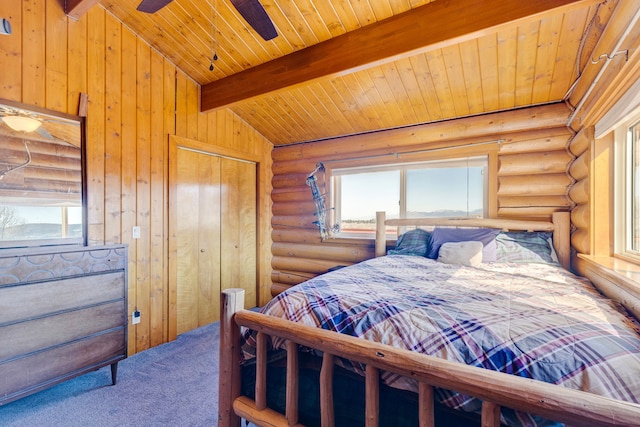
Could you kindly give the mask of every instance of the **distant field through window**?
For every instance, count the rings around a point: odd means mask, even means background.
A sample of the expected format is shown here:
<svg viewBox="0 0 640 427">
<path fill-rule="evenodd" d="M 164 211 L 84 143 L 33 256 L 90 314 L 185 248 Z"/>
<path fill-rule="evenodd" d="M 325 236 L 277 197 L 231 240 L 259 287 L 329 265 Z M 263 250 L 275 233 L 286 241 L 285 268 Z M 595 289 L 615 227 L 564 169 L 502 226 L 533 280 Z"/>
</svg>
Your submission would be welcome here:
<svg viewBox="0 0 640 427">
<path fill-rule="evenodd" d="M 387 218 L 410 217 L 483 217 L 486 209 L 487 157 L 477 157 L 405 164 L 400 165 L 337 169 L 332 170 L 333 182 L 333 191 L 336 221 L 340 224 L 341 235 L 347 237 L 351 235 L 355 237 L 371 233 L 375 228 L 375 211 L 386 211 Z"/>
</svg>

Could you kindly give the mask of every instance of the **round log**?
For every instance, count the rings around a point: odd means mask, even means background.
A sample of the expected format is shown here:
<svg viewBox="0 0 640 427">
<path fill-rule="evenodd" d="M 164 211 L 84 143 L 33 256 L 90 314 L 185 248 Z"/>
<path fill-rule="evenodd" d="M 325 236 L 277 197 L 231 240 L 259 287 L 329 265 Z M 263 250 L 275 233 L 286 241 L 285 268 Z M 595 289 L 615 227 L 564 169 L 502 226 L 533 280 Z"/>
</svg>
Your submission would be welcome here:
<svg viewBox="0 0 640 427">
<path fill-rule="evenodd" d="M 66 194 L 73 194 L 77 195 L 81 193 L 81 182 L 60 181 L 33 179 L 25 179 L 22 184 L 18 189 L 39 192 L 37 191 L 45 192 L 49 192 L 55 195 L 55 193 Z M 4 185 L 5 188 L 12 188 L 8 185 Z"/>
<path fill-rule="evenodd" d="M 536 207 L 534 206 L 547 207 L 567 208 L 571 207 L 571 202 L 565 195 L 544 196 L 532 195 L 530 196 L 502 196 L 498 198 L 498 204 L 499 208 L 522 207 Z"/>
<path fill-rule="evenodd" d="M 282 191 L 282 189 L 279 191 L 275 191 L 271 193 L 271 198 L 274 203 L 287 202 L 300 202 L 313 201 L 313 196 L 310 187 L 305 185 L 305 187 L 288 188 L 289 191 Z"/>
<path fill-rule="evenodd" d="M 335 267 L 337 265 L 335 261 L 321 260 L 302 258 L 297 258 L 273 256 L 271 265 L 274 270 L 284 270 L 294 272 L 322 274 L 327 272 L 331 268 Z M 343 262 L 339 265 L 350 265 L 353 263 Z"/>
<path fill-rule="evenodd" d="M 272 246 L 272 254 L 275 256 L 301 258 L 316 259 L 338 261 L 346 261 L 352 263 L 356 263 L 373 257 L 374 255 L 372 248 L 349 245 L 351 246 L 346 246 L 325 244 L 321 245 L 313 244 L 306 244 L 274 242 Z"/>
<path fill-rule="evenodd" d="M 577 204 L 583 204 L 588 203 L 589 199 L 589 194 L 590 190 L 589 185 L 589 178 L 584 178 L 574 183 L 569 192 L 569 195 L 572 201 Z"/>
<path fill-rule="evenodd" d="M 576 158 L 571 165 L 569 169 L 570 175 L 576 180 L 580 180 L 587 177 L 589 174 L 590 152 L 587 151 Z"/>
<path fill-rule="evenodd" d="M 280 216 L 295 215 L 307 215 L 314 214 L 316 210 L 316 207 L 312 199 L 307 202 L 303 202 L 273 203 L 272 208 L 272 214 Z"/>
<path fill-rule="evenodd" d="M 537 219 L 550 220 L 554 212 L 562 211 L 562 209 L 555 207 L 522 207 L 520 208 L 498 208 L 498 216 L 501 218 L 526 219 Z"/>
<path fill-rule="evenodd" d="M 571 246 L 579 253 L 586 254 L 590 254 L 590 239 L 589 230 L 580 228 L 575 231 L 571 234 Z"/>
<path fill-rule="evenodd" d="M 317 163 L 322 160 L 312 158 L 310 159 L 297 160 L 287 161 L 274 161 L 272 169 L 274 175 L 297 174 L 309 174 L 313 172 L 316 167 Z"/>
<path fill-rule="evenodd" d="M 62 144 L 51 142 L 26 141 L 29 150 L 32 155 L 36 154 L 46 156 L 61 157 L 65 157 L 73 159 L 77 162 L 79 162 L 81 157 L 81 150 L 77 147 L 66 144 Z M 3 150 L 12 151 L 16 153 L 21 157 L 26 157 L 25 145 L 23 139 L 7 138 L 3 138 Z"/>
<path fill-rule="evenodd" d="M 31 153 L 31 161 L 29 164 L 30 167 L 35 167 L 74 171 L 80 172 L 81 168 L 81 162 L 79 158 L 63 157 L 58 157 L 54 155 Z M 22 152 L 3 153 L 3 157 L 0 161 L 2 163 L 8 164 L 15 166 L 25 163 L 28 159 L 27 153 L 23 150 Z"/>
<path fill-rule="evenodd" d="M 538 175 L 528 175 L 499 177 L 498 182 L 498 199 L 502 196 L 519 196 L 531 194 L 532 195 L 565 195 L 569 186 L 572 184 L 571 178 L 564 173 L 560 174 Z"/>
<path fill-rule="evenodd" d="M 571 135 L 566 129 L 559 129 L 558 134 L 550 135 L 546 131 L 546 134 L 540 137 L 506 143 L 506 142 L 502 144 L 499 152 L 500 156 L 512 154 L 534 152 L 544 152 L 565 150 L 569 139 Z"/>
<path fill-rule="evenodd" d="M 274 175 L 272 179 L 272 185 L 273 189 L 287 188 L 294 187 L 298 187 L 306 184 L 306 180 L 309 174 L 304 174 L 300 173 L 300 174 Z"/>
<path fill-rule="evenodd" d="M 569 144 L 569 149 L 576 157 L 581 155 L 587 151 L 590 147 L 594 137 L 593 133 L 594 131 L 593 127 L 588 127 L 586 128 L 582 128 L 571 140 Z"/>
<path fill-rule="evenodd" d="M 566 171 L 568 165 L 573 159 L 565 150 L 559 151 L 506 155 L 499 155 L 498 176 L 517 175 L 545 174 L 550 173 L 562 173 Z"/>
<path fill-rule="evenodd" d="M 590 225 L 590 206 L 587 204 L 582 204 L 573 209 L 571 213 L 571 220 L 572 224 L 576 226 L 579 229 L 589 229 Z"/>
<path fill-rule="evenodd" d="M 49 169 L 29 167 L 25 167 L 23 171 L 25 179 L 38 179 L 42 180 L 72 182 L 81 183 L 82 175 L 79 169 L 74 171 L 57 169 Z"/>
<path fill-rule="evenodd" d="M 283 271 L 279 271 L 273 270 L 271 276 L 272 282 L 283 283 L 293 285 L 301 283 L 312 278 L 317 276 L 315 274 Z"/>
<path fill-rule="evenodd" d="M 309 243 L 321 243 L 321 237 L 317 227 L 314 229 L 303 230 L 301 229 L 274 229 L 272 232 L 272 241 L 275 242 Z"/>
<path fill-rule="evenodd" d="M 317 226 L 312 223 L 318 218 L 314 215 L 298 216 L 279 216 L 273 215 L 271 224 L 274 229 L 288 229 L 295 228 L 308 229 L 313 228 L 317 229 Z"/>
</svg>

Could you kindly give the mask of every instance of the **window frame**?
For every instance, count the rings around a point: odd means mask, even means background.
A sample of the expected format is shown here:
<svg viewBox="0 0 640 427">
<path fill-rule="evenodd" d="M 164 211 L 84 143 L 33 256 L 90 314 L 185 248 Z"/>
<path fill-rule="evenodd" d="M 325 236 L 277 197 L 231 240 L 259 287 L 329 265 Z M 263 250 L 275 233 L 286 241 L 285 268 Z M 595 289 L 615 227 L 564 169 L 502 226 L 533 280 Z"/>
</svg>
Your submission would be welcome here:
<svg viewBox="0 0 640 427">
<path fill-rule="evenodd" d="M 473 162 L 483 162 L 483 217 L 490 217 L 492 199 L 490 194 L 493 158 L 491 151 L 463 151 L 452 149 L 450 153 L 434 155 L 430 153 L 424 153 L 420 156 L 413 156 L 410 160 L 403 162 L 393 161 L 381 162 L 379 158 L 377 162 L 373 162 L 369 159 L 363 161 L 338 164 L 333 165 L 326 168 L 327 178 L 331 184 L 330 188 L 331 212 L 331 221 L 334 225 L 341 217 L 340 213 L 341 187 L 340 182 L 341 176 L 359 172 L 380 172 L 392 170 L 398 170 L 400 174 L 400 188 L 399 213 L 401 217 L 406 214 L 407 201 L 406 199 L 407 171 L 418 169 L 423 165 L 440 163 L 446 166 L 446 164 L 453 164 L 459 162 L 468 164 L 469 159 Z M 348 239 L 361 238 L 371 238 L 375 236 L 375 231 L 365 232 L 358 234 L 340 231 L 335 237 Z M 387 230 L 388 234 L 397 235 L 397 230 Z"/>
<path fill-rule="evenodd" d="M 640 250 L 633 251 L 631 240 L 633 236 L 633 169 L 634 143 L 636 150 L 640 150 L 640 140 L 630 141 L 633 127 L 640 128 L 640 108 L 636 108 L 616 125 L 614 131 L 614 236 L 613 240 L 614 256 L 640 263 Z M 636 209 L 640 209 L 639 205 Z M 640 218 L 635 221 L 640 221 Z"/>
</svg>

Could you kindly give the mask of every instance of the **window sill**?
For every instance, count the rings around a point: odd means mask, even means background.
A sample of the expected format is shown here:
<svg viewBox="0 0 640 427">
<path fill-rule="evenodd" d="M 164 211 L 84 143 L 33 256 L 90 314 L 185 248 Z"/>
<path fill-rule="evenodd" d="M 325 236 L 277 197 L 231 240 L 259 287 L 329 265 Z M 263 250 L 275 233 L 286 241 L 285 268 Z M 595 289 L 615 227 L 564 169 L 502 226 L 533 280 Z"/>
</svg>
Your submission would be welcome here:
<svg viewBox="0 0 640 427">
<path fill-rule="evenodd" d="M 578 273 L 588 278 L 603 294 L 619 302 L 623 305 L 640 320 L 640 265 L 618 258 L 602 256 L 597 257 L 589 255 L 579 254 L 575 260 L 574 267 Z"/>
</svg>

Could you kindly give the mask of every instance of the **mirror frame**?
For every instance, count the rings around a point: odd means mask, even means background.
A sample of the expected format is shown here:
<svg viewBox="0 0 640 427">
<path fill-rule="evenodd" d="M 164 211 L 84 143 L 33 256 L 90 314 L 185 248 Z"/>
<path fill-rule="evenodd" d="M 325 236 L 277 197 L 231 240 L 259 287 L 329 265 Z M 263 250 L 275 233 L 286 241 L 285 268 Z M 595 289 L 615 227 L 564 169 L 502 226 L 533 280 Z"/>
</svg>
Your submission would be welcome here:
<svg viewBox="0 0 640 427">
<path fill-rule="evenodd" d="M 53 110 L 6 99 L 0 98 L 0 107 L 5 107 L 14 108 L 25 112 L 26 115 L 37 117 L 41 116 L 43 117 L 48 116 L 63 119 L 68 121 L 77 122 L 80 132 L 79 139 L 81 183 L 80 187 L 81 197 L 81 231 L 82 235 L 80 239 L 76 238 L 49 238 L 21 240 L 12 240 L 0 241 L 0 250 L 8 249 L 29 248 L 47 246 L 88 246 L 88 218 L 87 195 L 86 124 L 86 117 L 64 113 Z M 47 143 L 44 139 L 30 138 L 33 140 Z M 62 139 L 72 146 L 77 146 L 67 140 Z M 0 132 L 0 142 L 4 135 Z M 23 139 L 30 140 L 28 136 Z"/>
</svg>

